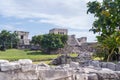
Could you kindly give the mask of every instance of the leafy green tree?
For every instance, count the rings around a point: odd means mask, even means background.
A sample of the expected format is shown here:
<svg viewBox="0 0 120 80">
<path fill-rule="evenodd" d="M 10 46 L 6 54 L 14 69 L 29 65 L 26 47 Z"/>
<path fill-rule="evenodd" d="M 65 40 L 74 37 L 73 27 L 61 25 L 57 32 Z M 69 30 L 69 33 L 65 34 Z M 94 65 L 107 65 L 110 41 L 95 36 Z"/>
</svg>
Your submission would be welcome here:
<svg viewBox="0 0 120 80">
<path fill-rule="evenodd" d="M 45 52 L 49 53 L 53 50 L 57 50 L 59 48 L 63 48 L 67 41 L 67 35 L 53 34 L 45 34 L 43 35 L 33 36 L 32 39 L 31 43 L 35 44 L 33 45 L 39 44 L 44 51 Z"/>
<path fill-rule="evenodd" d="M 107 60 L 108 62 L 113 54 L 113 52 L 114 54 L 117 47 L 117 50 L 120 45 L 118 39 L 119 41 L 119 37 L 120 35 L 118 31 L 118 30 L 115 29 L 120 29 L 120 13 L 119 15 L 120 9 L 120 0 L 103 0 L 103 2 L 101 2 L 101 3 L 97 1 L 90 2 L 89 1 L 87 5 L 88 9 L 87 13 L 90 13 L 94 15 L 95 19 L 95 20 L 93 24 L 93 27 L 89 30 L 92 31 L 95 33 L 99 33 L 101 35 L 97 36 L 97 37 L 99 44 L 100 42 L 101 47 L 103 47 L 103 50 L 107 50 L 108 54 L 106 54 L 107 58 Z"/>
<path fill-rule="evenodd" d="M 114 33 L 113 34 L 109 36 L 105 36 L 107 37 L 103 40 L 101 40 L 103 41 L 98 43 L 102 44 L 98 47 L 102 49 L 102 51 L 100 51 L 101 53 L 103 52 L 105 53 L 101 55 L 104 56 L 104 60 L 110 61 L 111 59 L 112 61 L 112 55 L 113 57 L 115 53 L 115 55 L 119 53 L 116 51 L 120 49 L 118 49 L 120 45 L 120 32 L 116 32 Z M 101 38 L 100 36 L 99 38 Z M 99 53 L 98 55 L 100 55 Z M 117 60 L 117 59 L 116 58 L 116 60 Z"/>
<path fill-rule="evenodd" d="M 120 0 L 103 0 L 103 2 L 101 3 L 97 1 L 90 2 L 89 1 L 87 5 L 88 9 L 87 13 L 89 13 L 93 14 L 96 18 L 93 24 L 93 26 L 91 30 L 92 31 L 95 33 L 99 32 L 100 34 L 101 32 L 101 36 L 108 35 L 108 36 L 112 34 L 116 31 L 116 29 L 120 27 L 120 16 L 119 11 L 120 13 L 120 8 L 119 3 L 120 5 Z"/>
<path fill-rule="evenodd" d="M 55 50 L 59 48 L 63 48 L 67 40 L 67 35 L 53 34 L 45 34 L 45 36 L 44 34 L 41 42 L 41 46 L 45 51 L 46 49 L 47 53 L 50 53 L 51 50 Z"/>
<path fill-rule="evenodd" d="M 12 48 L 17 46 L 17 43 L 19 39 L 18 38 L 16 33 L 12 33 L 12 32 L 6 30 L 2 30 L 0 33 L 0 45 L 5 48 Z"/>
<path fill-rule="evenodd" d="M 37 45 L 41 45 L 42 35 L 37 35 L 39 36 L 33 36 L 31 42 L 32 44 Z"/>
</svg>

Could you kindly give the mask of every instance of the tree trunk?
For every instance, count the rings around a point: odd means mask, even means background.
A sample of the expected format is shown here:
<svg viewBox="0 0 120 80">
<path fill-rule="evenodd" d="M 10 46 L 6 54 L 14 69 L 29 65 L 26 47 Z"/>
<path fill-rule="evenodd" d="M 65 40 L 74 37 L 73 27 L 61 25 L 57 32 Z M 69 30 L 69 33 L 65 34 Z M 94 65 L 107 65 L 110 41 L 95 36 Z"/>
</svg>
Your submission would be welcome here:
<svg viewBox="0 0 120 80">
<path fill-rule="evenodd" d="M 108 54 L 107 62 L 109 62 L 112 54 L 113 54 L 115 48 L 114 47 L 109 55 Z"/>
</svg>

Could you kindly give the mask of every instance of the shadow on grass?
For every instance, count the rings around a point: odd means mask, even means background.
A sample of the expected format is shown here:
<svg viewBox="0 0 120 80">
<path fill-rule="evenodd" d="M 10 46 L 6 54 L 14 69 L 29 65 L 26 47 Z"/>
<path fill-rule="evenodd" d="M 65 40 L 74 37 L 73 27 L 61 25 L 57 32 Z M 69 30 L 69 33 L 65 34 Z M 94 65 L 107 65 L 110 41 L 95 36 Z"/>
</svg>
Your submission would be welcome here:
<svg viewBox="0 0 120 80">
<path fill-rule="evenodd" d="M 36 51 L 32 52 L 28 52 L 27 55 L 47 55 L 47 54 L 40 51 Z"/>
</svg>

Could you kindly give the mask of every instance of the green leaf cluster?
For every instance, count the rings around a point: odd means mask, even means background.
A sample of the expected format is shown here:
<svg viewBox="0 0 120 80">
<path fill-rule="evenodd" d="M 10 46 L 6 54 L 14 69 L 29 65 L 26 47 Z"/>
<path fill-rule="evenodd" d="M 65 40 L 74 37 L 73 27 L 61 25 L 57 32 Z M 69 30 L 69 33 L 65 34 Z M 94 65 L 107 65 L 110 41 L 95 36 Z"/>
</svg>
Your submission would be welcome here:
<svg viewBox="0 0 120 80">
<path fill-rule="evenodd" d="M 106 35 L 110 35 L 112 34 L 117 30 L 115 29 L 120 27 L 120 13 L 119 15 L 120 11 L 120 0 L 103 0 L 103 2 L 101 2 L 101 3 L 97 1 L 89 2 L 88 2 L 87 6 L 88 8 L 87 13 L 90 13 L 94 15 L 96 19 L 93 24 L 93 26 L 90 30 L 94 32 L 95 33 L 99 32 L 100 33 Z"/>
<path fill-rule="evenodd" d="M 59 48 L 63 48 L 67 41 L 67 35 L 55 34 L 45 34 L 43 35 L 34 36 L 33 35 L 32 40 L 31 42 L 36 45 L 37 44 L 39 44 L 43 50 L 49 53 L 51 50 L 55 50 Z"/>
<path fill-rule="evenodd" d="M 91 29 L 89 30 L 92 31 L 94 32 L 92 33 L 99 33 L 99 36 L 97 36 L 98 43 L 100 44 L 99 47 L 102 48 L 102 53 L 104 52 L 104 53 L 107 57 L 107 58 L 102 54 L 106 60 L 109 61 L 112 56 L 112 55 L 119 54 L 118 50 L 116 54 L 116 50 L 120 47 L 120 30 L 119 32 L 120 28 L 120 0 L 103 0 L 103 2 L 94 1 L 92 2 L 88 2 L 87 5 L 88 8 L 87 13 L 90 13 L 94 15 L 95 19 L 95 22 L 94 20 L 93 25 Z"/>
<path fill-rule="evenodd" d="M 7 48 L 13 48 L 17 47 L 17 44 L 19 40 L 17 34 L 15 32 L 11 32 L 6 30 L 2 30 L 0 33 L 0 44 L 1 46 L 5 46 Z"/>
</svg>

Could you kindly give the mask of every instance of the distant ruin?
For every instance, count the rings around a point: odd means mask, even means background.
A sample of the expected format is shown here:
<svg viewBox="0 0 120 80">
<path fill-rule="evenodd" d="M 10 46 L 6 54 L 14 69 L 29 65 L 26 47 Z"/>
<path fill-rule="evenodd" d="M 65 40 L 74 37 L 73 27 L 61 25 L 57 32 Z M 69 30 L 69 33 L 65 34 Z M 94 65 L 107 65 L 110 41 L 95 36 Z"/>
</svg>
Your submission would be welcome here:
<svg viewBox="0 0 120 80">
<path fill-rule="evenodd" d="M 48 32 L 50 33 L 59 34 L 68 35 L 68 41 L 67 39 L 67 43 L 64 48 L 56 50 L 57 51 L 52 51 L 51 54 L 54 53 L 68 54 L 69 53 L 79 53 L 77 54 L 84 52 L 93 52 L 94 51 L 93 46 L 97 44 L 95 43 L 88 43 L 87 41 L 87 37 L 82 37 L 78 38 L 77 39 L 75 35 L 69 35 L 68 34 L 68 30 L 67 29 L 55 28 L 53 29 L 52 29 Z"/>
<path fill-rule="evenodd" d="M 49 30 L 49 33 L 58 34 L 68 35 L 68 30 L 66 29 L 56 28 L 52 28 L 54 29 Z"/>
<path fill-rule="evenodd" d="M 75 35 L 69 35 L 68 34 L 68 29 L 54 28 L 50 30 L 49 31 L 50 35 L 51 33 L 56 34 L 68 35 L 68 41 L 67 39 L 67 43 L 64 48 L 59 49 L 54 51 L 51 51 L 51 54 L 56 53 L 54 54 L 60 53 L 64 54 L 73 53 L 80 53 L 85 51 L 92 52 L 93 52 L 93 47 L 92 49 L 91 44 L 92 46 L 96 44 L 94 43 L 87 43 L 87 37 L 76 38 Z M 29 33 L 30 32 L 20 31 L 15 31 L 18 36 L 19 40 L 20 40 L 18 44 L 18 48 L 23 49 L 27 48 L 30 49 L 30 48 L 41 49 L 37 46 L 31 45 L 30 43 L 30 39 L 28 39 Z"/>
<path fill-rule="evenodd" d="M 19 40 L 18 44 L 18 48 L 25 48 L 29 47 L 30 43 L 30 39 L 28 39 L 29 33 L 30 32 L 20 31 L 15 31 L 15 32 L 18 36 Z"/>
</svg>

